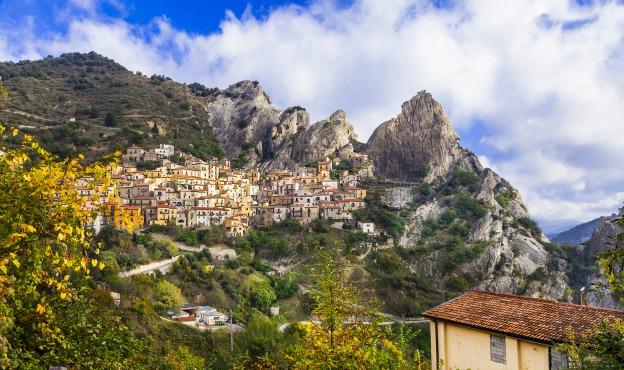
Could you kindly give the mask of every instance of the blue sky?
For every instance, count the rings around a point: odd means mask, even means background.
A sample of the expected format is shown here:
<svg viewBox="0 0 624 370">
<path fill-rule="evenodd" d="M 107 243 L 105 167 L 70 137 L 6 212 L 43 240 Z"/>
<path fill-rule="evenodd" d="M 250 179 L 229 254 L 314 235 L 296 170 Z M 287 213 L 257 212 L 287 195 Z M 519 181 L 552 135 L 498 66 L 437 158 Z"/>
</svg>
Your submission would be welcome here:
<svg viewBox="0 0 624 370">
<path fill-rule="evenodd" d="M 399 113 L 401 103 L 422 90 L 429 90 L 445 107 L 462 139 L 462 143 L 479 155 L 484 163 L 519 187 L 531 213 L 547 229 L 612 213 L 624 202 L 624 145 L 620 145 L 624 131 L 624 7 L 620 1 L 558 0 L 416 0 L 180 1 L 66 0 L 62 1 L 0 0 L 0 60 L 32 59 L 73 51 L 96 51 L 114 59 L 131 70 L 167 75 L 181 82 L 200 82 L 210 86 L 224 87 L 243 79 L 259 80 L 280 109 L 295 105 L 306 106 L 314 121 L 323 119 L 338 109 L 344 109 L 364 142 L 377 125 Z"/>
</svg>

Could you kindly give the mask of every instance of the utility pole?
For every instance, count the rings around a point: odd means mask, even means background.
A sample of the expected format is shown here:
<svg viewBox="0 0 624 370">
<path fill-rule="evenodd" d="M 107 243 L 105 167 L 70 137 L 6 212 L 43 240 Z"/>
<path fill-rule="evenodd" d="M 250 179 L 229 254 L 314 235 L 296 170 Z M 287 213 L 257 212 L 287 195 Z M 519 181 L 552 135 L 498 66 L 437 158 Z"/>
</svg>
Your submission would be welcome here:
<svg viewBox="0 0 624 370">
<path fill-rule="evenodd" d="M 230 308 L 229 312 L 230 316 L 230 350 L 233 354 L 233 322 L 232 311 Z"/>
</svg>

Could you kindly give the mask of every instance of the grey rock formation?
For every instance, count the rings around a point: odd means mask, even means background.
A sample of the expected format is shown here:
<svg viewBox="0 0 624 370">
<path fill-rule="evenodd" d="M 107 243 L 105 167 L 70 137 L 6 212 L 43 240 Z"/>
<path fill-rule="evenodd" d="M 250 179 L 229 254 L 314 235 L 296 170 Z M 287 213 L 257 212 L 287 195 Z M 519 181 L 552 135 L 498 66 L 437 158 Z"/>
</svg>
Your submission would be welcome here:
<svg viewBox="0 0 624 370">
<path fill-rule="evenodd" d="M 336 155 L 346 158 L 353 150 L 353 144 L 358 138 L 353 126 L 347 121 L 346 113 L 340 110 L 331 115 L 328 119 L 320 121 L 310 126 L 310 116 L 303 107 L 291 107 L 281 112 L 272 105 L 270 97 L 256 81 L 240 81 L 208 99 L 204 107 L 209 114 L 212 129 L 228 157 L 236 157 L 245 146 L 254 150 L 247 149 L 248 166 L 259 166 L 263 169 L 268 170 L 279 168 L 292 168 L 298 163 L 312 162 Z"/>
<path fill-rule="evenodd" d="M 268 95 L 256 81 L 242 81 L 229 87 L 213 98 L 208 100 L 204 108 L 209 114 L 211 127 L 215 135 L 221 144 L 227 156 L 234 157 L 240 152 L 244 144 L 254 144 L 262 157 L 272 146 L 271 137 L 272 129 L 279 121 L 279 111 L 271 105 L 271 101 Z M 249 164 L 254 164 L 262 158 L 252 158 Z"/>
<path fill-rule="evenodd" d="M 272 155 L 272 159 L 261 165 L 266 170 L 277 168 L 291 168 L 297 163 L 307 163 L 319 161 L 327 157 L 339 157 L 345 160 L 353 150 L 353 143 L 357 141 L 357 134 L 354 128 L 348 121 L 345 112 L 338 110 L 327 119 L 317 122 L 310 126 L 299 123 L 297 131 L 284 138 L 280 138 L 279 143 Z M 298 122 L 306 122 L 310 118 L 298 118 Z M 292 128 L 292 123 L 287 125 Z M 285 122 L 291 122 L 290 118 Z M 279 127 L 285 125 L 281 123 Z"/>
<path fill-rule="evenodd" d="M 411 99 L 403 104 L 401 112 L 398 116 L 383 123 L 374 131 L 368 142 L 366 151 L 375 164 L 376 175 L 381 177 L 400 180 L 414 180 L 426 177 L 433 178 L 446 175 L 450 169 L 456 166 L 475 168 L 479 166 L 478 161 L 474 155 L 460 147 L 458 136 L 455 132 L 441 105 L 433 99 L 430 93 L 422 91 Z"/>
<path fill-rule="evenodd" d="M 596 227 L 590 239 L 587 241 L 585 246 L 580 248 L 582 252 L 582 257 L 586 264 L 593 264 L 597 255 L 610 249 L 613 248 L 614 239 L 617 234 L 624 231 L 616 222 L 617 217 L 606 219 Z M 617 303 L 611 292 L 609 283 L 604 274 L 600 271 L 587 276 L 585 286 L 587 291 L 586 296 L 587 304 L 599 307 L 615 308 Z"/>
</svg>

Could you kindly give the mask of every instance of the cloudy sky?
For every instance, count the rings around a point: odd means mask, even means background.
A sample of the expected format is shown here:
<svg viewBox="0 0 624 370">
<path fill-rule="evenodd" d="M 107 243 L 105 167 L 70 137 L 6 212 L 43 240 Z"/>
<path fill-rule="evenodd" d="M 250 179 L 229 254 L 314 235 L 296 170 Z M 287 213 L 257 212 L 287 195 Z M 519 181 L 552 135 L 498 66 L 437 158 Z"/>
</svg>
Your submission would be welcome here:
<svg viewBox="0 0 624 370">
<path fill-rule="evenodd" d="M 243 79 L 259 80 L 280 108 L 296 105 L 305 106 L 315 120 L 326 117 L 338 108 L 345 109 L 364 142 L 378 124 L 398 113 L 401 103 L 422 90 L 428 90 L 444 105 L 462 139 L 462 144 L 478 154 L 486 165 L 493 168 L 519 188 L 533 216 L 549 231 L 560 225 L 613 213 L 624 201 L 624 5 L 621 1 L 561 0 L 394 0 L 208 1 L 162 0 L 140 1 L 106 0 L 70 0 L 62 1 L 0 0 L 0 60 L 32 59 L 73 51 L 96 51 L 116 60 L 131 70 L 163 74 L 182 82 L 198 81 L 207 85 L 223 87 Z"/>
</svg>

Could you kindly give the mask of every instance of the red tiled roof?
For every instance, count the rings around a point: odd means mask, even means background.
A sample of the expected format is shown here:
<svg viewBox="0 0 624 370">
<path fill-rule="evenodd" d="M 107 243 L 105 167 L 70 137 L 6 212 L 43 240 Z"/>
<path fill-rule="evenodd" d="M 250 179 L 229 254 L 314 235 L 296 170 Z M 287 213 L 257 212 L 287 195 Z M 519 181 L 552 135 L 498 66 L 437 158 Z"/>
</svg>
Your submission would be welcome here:
<svg viewBox="0 0 624 370">
<path fill-rule="evenodd" d="M 624 319 L 624 311 L 620 310 L 598 308 L 549 300 L 475 290 L 431 309 L 423 313 L 423 317 L 435 320 L 440 320 L 497 333 L 545 343 L 560 342 L 567 340 L 569 328 L 573 330 L 577 338 L 588 334 L 598 322 L 603 320 Z"/>
</svg>

